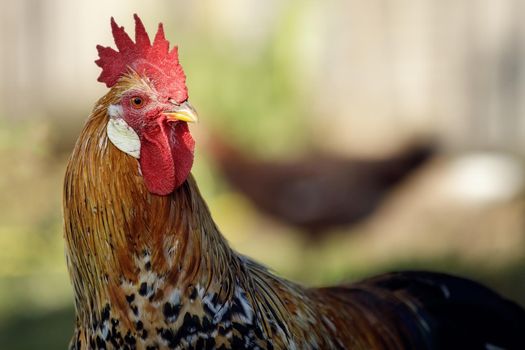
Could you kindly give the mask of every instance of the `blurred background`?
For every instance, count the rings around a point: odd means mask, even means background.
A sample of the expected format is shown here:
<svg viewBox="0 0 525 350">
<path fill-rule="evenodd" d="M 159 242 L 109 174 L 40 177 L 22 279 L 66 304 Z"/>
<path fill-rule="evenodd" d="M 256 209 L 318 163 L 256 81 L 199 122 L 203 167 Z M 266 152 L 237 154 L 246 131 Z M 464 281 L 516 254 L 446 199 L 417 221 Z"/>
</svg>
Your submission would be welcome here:
<svg viewBox="0 0 525 350">
<path fill-rule="evenodd" d="M 0 349 L 64 349 L 73 330 L 73 301 L 63 255 L 61 197 L 65 163 L 79 132 L 97 99 L 108 90 L 97 81 L 96 45 L 113 46 L 109 23 L 111 15 L 130 32 L 134 31 L 132 13 L 139 13 L 151 35 L 163 21 L 168 40 L 179 45 L 180 59 L 187 75 L 190 98 L 202 121 L 192 129 L 197 142 L 196 164 L 193 172 L 217 222 L 235 249 L 268 265 L 279 274 L 310 286 L 351 281 L 377 273 L 400 269 L 430 269 L 462 275 L 481 281 L 525 306 L 525 24 L 522 20 L 525 4 L 518 0 L 484 0 L 473 2 L 446 0 L 374 0 L 276 1 L 234 0 L 189 2 L 177 1 L 71 1 L 0 0 L 0 289 Z"/>
</svg>

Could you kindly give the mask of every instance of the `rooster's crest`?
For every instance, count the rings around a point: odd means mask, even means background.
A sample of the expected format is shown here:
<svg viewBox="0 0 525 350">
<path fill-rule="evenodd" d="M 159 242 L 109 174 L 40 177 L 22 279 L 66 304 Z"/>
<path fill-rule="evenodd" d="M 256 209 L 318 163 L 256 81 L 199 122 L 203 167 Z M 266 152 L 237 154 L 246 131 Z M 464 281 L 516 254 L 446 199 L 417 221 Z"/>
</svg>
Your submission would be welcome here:
<svg viewBox="0 0 525 350">
<path fill-rule="evenodd" d="M 112 32 L 118 51 L 111 48 L 97 45 L 99 59 L 94 62 L 103 69 L 97 81 L 104 82 L 108 88 L 116 84 L 120 77 L 133 71 L 146 78 L 150 81 L 161 96 L 173 99 L 180 103 L 187 99 L 187 88 L 185 84 L 185 75 L 179 63 L 177 45 L 169 51 L 169 43 L 165 38 L 163 26 L 160 22 L 152 45 L 141 19 L 135 13 L 135 44 L 123 28 L 117 25 L 113 17 L 111 19 Z"/>
</svg>

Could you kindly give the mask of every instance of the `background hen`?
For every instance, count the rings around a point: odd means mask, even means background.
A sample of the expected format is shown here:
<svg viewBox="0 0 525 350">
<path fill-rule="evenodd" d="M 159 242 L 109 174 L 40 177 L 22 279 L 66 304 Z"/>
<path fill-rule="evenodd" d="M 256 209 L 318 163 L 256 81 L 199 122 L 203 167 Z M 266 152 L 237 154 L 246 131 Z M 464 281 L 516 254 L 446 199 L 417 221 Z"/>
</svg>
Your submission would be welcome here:
<svg viewBox="0 0 525 350">
<path fill-rule="evenodd" d="M 320 152 L 310 151 L 308 158 L 279 160 L 264 160 L 245 153 L 231 143 L 218 136 L 212 135 L 207 143 L 207 152 L 231 186 L 249 199 L 261 211 L 286 224 L 291 225 L 305 233 L 309 239 L 316 240 L 330 229 L 355 224 L 368 217 L 401 182 L 408 178 L 434 154 L 434 147 L 429 145 L 415 144 L 387 157 L 369 158 L 345 158 Z"/>
</svg>

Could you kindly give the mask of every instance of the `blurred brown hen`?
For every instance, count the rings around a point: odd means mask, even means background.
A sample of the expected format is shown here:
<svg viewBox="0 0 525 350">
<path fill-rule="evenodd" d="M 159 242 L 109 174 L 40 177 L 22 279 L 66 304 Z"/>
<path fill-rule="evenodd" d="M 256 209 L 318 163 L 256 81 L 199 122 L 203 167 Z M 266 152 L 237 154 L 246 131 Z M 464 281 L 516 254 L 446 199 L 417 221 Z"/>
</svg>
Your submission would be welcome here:
<svg viewBox="0 0 525 350">
<path fill-rule="evenodd" d="M 389 157 L 374 159 L 359 158 L 351 159 L 325 154 L 315 154 L 303 159 L 276 161 L 258 159 L 242 152 L 232 144 L 217 136 L 212 134 L 207 148 L 213 160 L 232 187 L 243 194 L 260 210 L 286 224 L 296 227 L 315 239 L 331 228 L 358 223 L 373 213 L 393 190 L 433 156 L 434 148 L 428 144 L 415 144 Z"/>
<path fill-rule="evenodd" d="M 525 312 L 515 304 L 480 285 L 461 278 L 427 272 L 407 272 L 388 274 L 354 284 L 328 288 L 306 288 L 276 276 L 259 264 L 231 249 L 219 230 L 191 174 L 194 144 L 187 122 L 196 121 L 196 113 L 189 103 L 184 74 L 179 63 L 176 48 L 170 51 L 161 26 L 152 44 L 142 23 L 136 15 L 136 38 L 135 42 L 112 20 L 113 35 L 119 51 L 99 46 L 100 79 L 111 89 L 98 102 L 79 136 L 66 170 L 63 201 L 67 264 L 74 288 L 76 323 L 70 349 L 127 349 L 149 350 L 172 349 L 471 349 L 522 349 L 525 342 Z"/>
</svg>

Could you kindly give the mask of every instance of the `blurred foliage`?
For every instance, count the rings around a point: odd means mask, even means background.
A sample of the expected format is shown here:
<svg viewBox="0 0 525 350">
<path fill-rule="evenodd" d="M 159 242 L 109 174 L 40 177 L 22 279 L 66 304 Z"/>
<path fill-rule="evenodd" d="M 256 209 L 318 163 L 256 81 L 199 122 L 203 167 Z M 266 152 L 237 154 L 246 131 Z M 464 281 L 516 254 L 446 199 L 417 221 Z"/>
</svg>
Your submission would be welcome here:
<svg viewBox="0 0 525 350">
<path fill-rule="evenodd" d="M 182 40 L 181 61 L 185 68 L 187 76 L 191 78 L 187 82 L 193 104 L 198 107 L 205 128 L 215 130 L 226 137 L 233 137 L 240 143 L 263 155 L 290 154 L 299 151 L 307 141 L 307 114 L 311 106 L 302 99 L 293 73 L 295 62 L 290 50 L 285 49 L 292 46 L 295 38 L 291 24 L 293 16 L 284 14 L 282 19 L 272 28 L 270 37 L 256 46 L 244 52 L 231 41 L 219 41 L 208 32 L 191 35 L 191 39 Z"/>
</svg>

